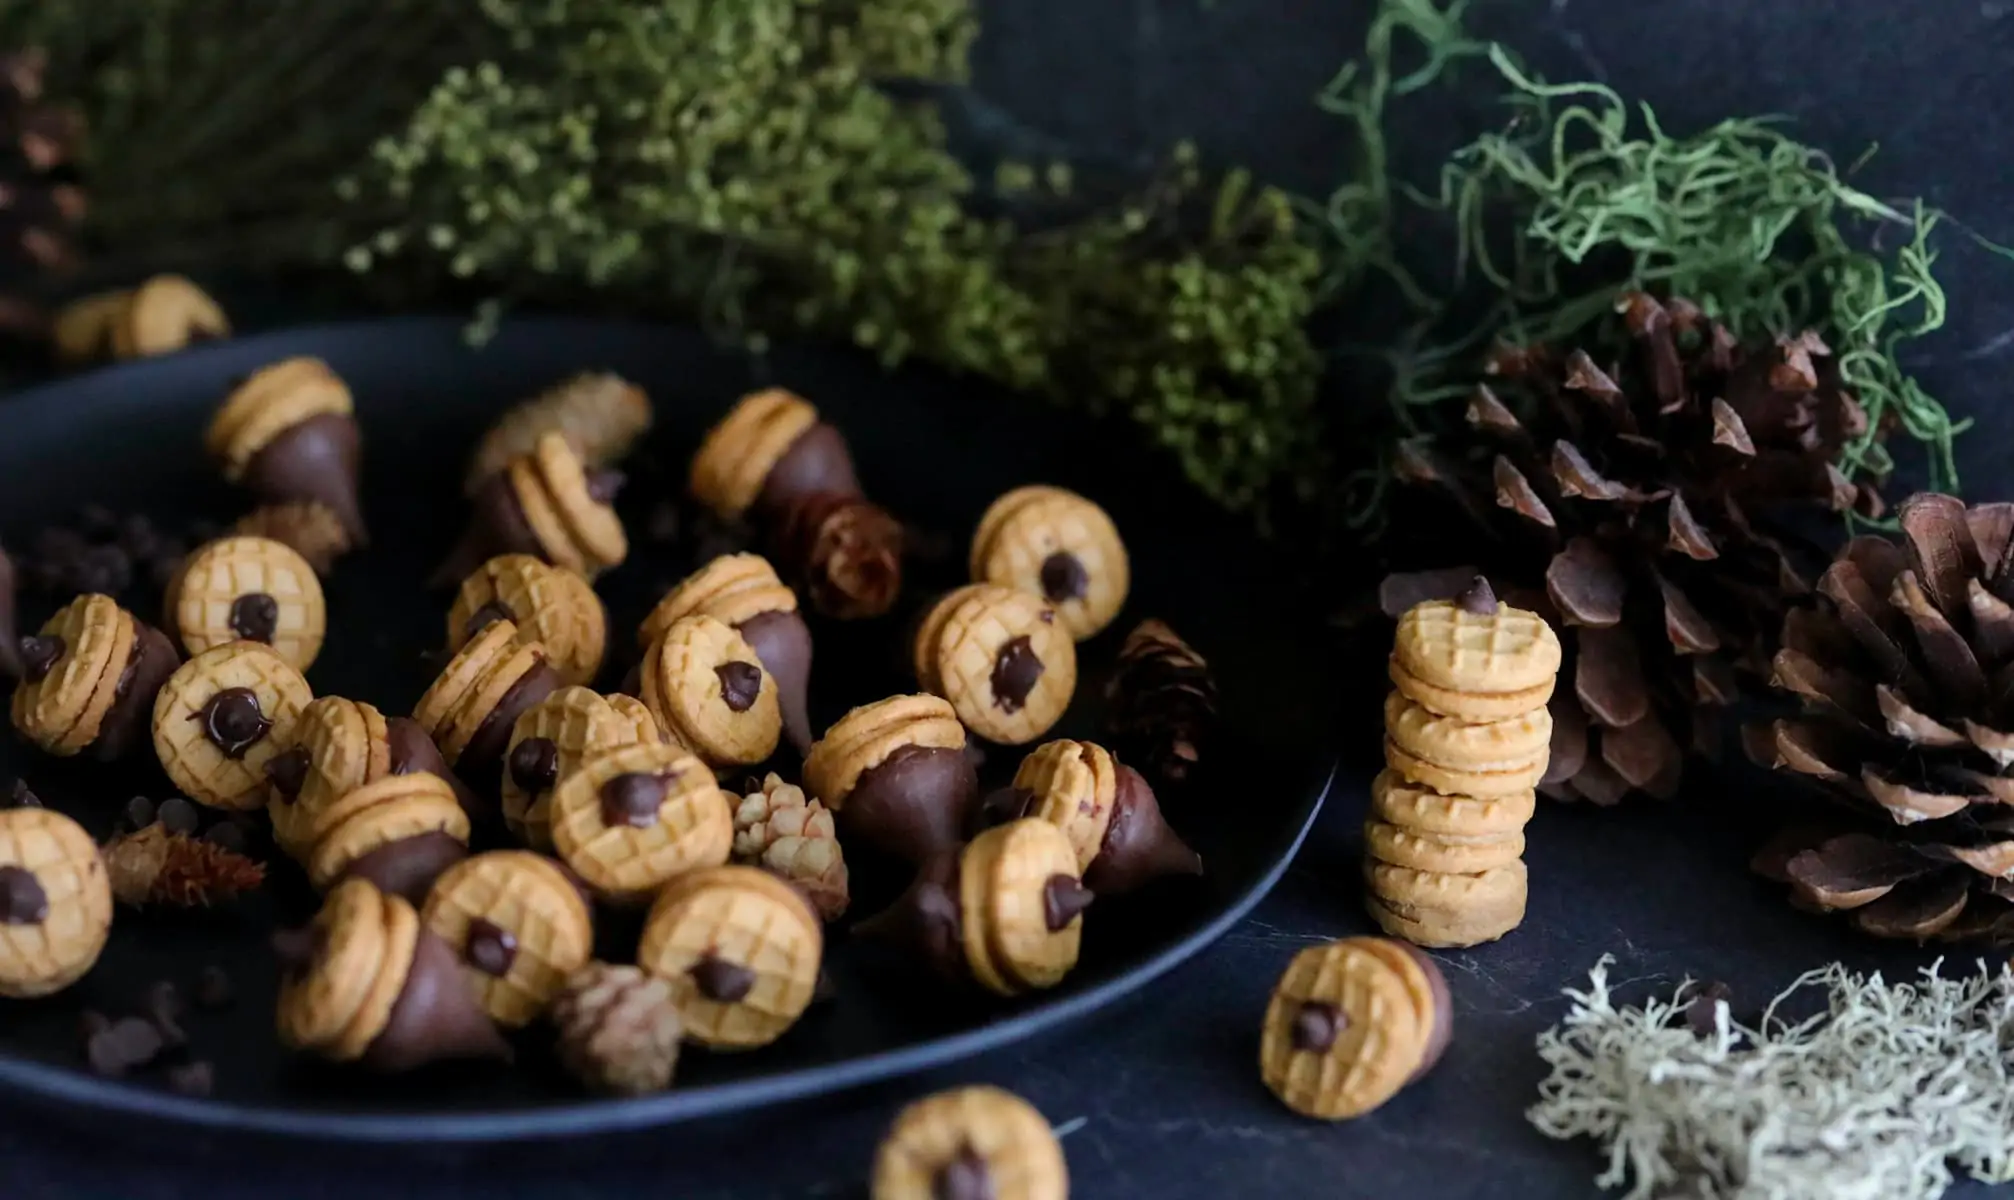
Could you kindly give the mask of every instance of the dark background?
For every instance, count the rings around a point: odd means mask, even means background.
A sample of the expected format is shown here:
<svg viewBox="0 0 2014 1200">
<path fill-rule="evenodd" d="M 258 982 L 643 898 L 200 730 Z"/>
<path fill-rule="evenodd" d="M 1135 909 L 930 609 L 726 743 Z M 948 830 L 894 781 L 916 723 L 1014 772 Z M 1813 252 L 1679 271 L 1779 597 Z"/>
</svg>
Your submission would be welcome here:
<svg viewBox="0 0 2014 1200">
<path fill-rule="evenodd" d="M 1748 779 L 1722 789 L 1724 804 L 1695 798 L 1606 812 L 1545 806 L 1530 829 L 1531 907 L 1525 926 L 1500 945 L 1439 957 L 1453 985 L 1456 1038 L 1440 1069 L 1369 1118 L 1336 1127 L 1301 1121 L 1278 1106 L 1256 1080 L 1257 1024 L 1273 979 L 1299 947 L 1369 928 L 1357 905 L 1357 828 L 1370 765 L 1350 763 L 1317 831 L 1274 896 L 1219 945 L 1140 1000 L 1066 1033 L 941 1074 L 710 1128 L 676 1130 L 591 1146 L 520 1148 L 441 1159 L 276 1150 L 226 1141 L 165 1146 L 112 1123 L 77 1131 L 48 1129 L 24 1113 L 0 1118 L 0 1197 L 239 1200 L 256 1196 L 490 1197 L 802 1197 L 858 1195 L 878 1136 L 898 1105 L 933 1088 L 985 1079 L 1020 1091 L 1064 1129 L 1075 1194 L 1083 1196 L 1529 1197 L 1590 1195 L 1599 1162 L 1588 1146 L 1549 1143 L 1522 1119 L 1542 1072 L 1531 1038 L 1565 1012 L 1560 993 L 1606 952 L 1634 994 L 1690 974 L 1733 981 L 1738 1002 L 1757 1003 L 1803 970 L 1834 958 L 1895 969 L 1916 956 L 1867 946 L 1786 908 L 1770 888 L 1746 875 Z M 1848 162 L 1873 142 L 1882 150 L 1854 181 L 1883 198 L 1925 197 L 1995 240 L 2014 243 L 2014 5 L 2002 0 L 1483 0 L 1478 26 L 1514 45 L 1552 79 L 1595 78 L 1655 107 L 1669 130 L 1683 134 L 1726 116 L 1775 112 L 1794 117 L 1796 135 Z M 1033 134 L 1075 153 L 1129 162 L 1185 136 L 1288 187 L 1319 193 L 1344 176 L 1350 148 L 1338 124 L 1314 110 L 1309 98 L 1361 44 L 1365 0 L 992 0 L 976 55 L 978 93 Z M 2004 448 L 2014 442 L 2003 396 L 2014 355 L 2014 269 L 1947 229 L 1939 273 L 1952 297 L 1949 327 L 1909 356 L 1930 391 L 1981 426 L 1961 442 L 1961 464 L 1972 498 L 2006 498 Z M 1491 112 L 1481 101 L 1404 107 L 1394 117 L 1402 153 L 1426 164 Z M 284 306 L 249 313 L 233 309 L 246 329 L 282 320 Z M 1341 686 L 1382 691 L 1369 677 Z"/>
</svg>

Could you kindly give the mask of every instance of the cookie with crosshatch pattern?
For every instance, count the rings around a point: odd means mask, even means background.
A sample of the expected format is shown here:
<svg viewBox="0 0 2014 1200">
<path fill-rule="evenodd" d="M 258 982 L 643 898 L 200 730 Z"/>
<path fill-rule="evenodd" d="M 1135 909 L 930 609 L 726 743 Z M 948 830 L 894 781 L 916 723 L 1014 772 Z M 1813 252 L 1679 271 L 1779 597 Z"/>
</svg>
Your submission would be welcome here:
<svg viewBox="0 0 2014 1200">
<path fill-rule="evenodd" d="M 471 822 L 447 781 L 430 774 L 388 775 L 350 791 L 317 816 L 317 835 L 304 860 L 312 884 L 325 890 L 345 876 L 368 878 L 384 892 L 422 901 L 441 872 L 466 857 Z"/>
<path fill-rule="evenodd" d="M 1122 609 L 1130 588 L 1130 566 L 1126 548 L 1109 516 L 1095 503 L 1067 489 L 1037 485 L 1018 488 L 997 498 L 982 517 L 972 543 L 969 566 L 973 579 L 1019 589 L 1045 598 L 1076 641 L 1086 640 L 1105 628 Z"/>
<path fill-rule="evenodd" d="M 12 698 L 10 716 L 17 733 L 49 754 L 65 758 L 88 750 L 97 761 L 121 760 L 135 744 L 145 744 L 156 695 L 180 663 L 174 647 L 164 634 L 124 611 L 109 596 L 89 594 L 78 597 L 51 617 L 35 635 L 19 640 L 18 655 L 23 673 Z"/>
<path fill-rule="evenodd" d="M 606 750 L 641 741 L 659 743 L 655 723 L 645 714 L 648 736 L 632 715 L 621 712 L 609 699 L 580 686 L 560 689 L 518 717 L 506 755 L 502 787 L 502 812 L 509 830 L 529 847 L 546 853 L 552 850 L 550 805 L 557 782 L 572 774 L 585 759 Z"/>
<path fill-rule="evenodd" d="M 156 700 L 153 717 L 153 743 L 161 765 L 180 790 L 192 800 L 211 807 L 242 811 L 262 807 L 268 799 L 267 765 L 292 745 L 297 719 L 314 698 L 303 676 L 267 645 L 242 641 L 215 647 L 184 662 L 163 685 Z"/>
<path fill-rule="evenodd" d="M 803 896 L 790 884 L 762 870 L 743 866 L 721 866 L 685 872 L 666 885 L 654 902 L 642 934 L 636 961 L 647 971 L 670 982 L 687 1038 L 717 1049 L 749 1049 L 769 1044 L 784 1034 L 809 1006 L 817 987 L 823 951 L 822 924 Z"/>
<path fill-rule="evenodd" d="M 992 584 L 975 584 L 953 591 L 938 602 L 920 623 L 913 646 L 915 670 L 923 690 L 950 700 L 961 721 L 976 735 L 1002 745 L 1021 745 L 1043 736 L 1062 717 L 1074 693 L 1078 673 L 1074 640 L 1040 596 Z"/>
<path fill-rule="evenodd" d="M 1068 1193 L 1067 1169 L 1061 1146 L 1043 1115 L 1016 1095 L 991 1086 L 969 1086 L 938 1093 L 913 1103 L 900 1112 L 876 1153 L 870 1200 L 966 1200 L 975 1196 L 995 1200 L 1065 1200 Z"/>
<path fill-rule="evenodd" d="M 1436 1064 L 1450 1039 L 1452 1011 L 1444 978 L 1432 960 L 1405 943 L 1379 938 L 1351 938 L 1307 948 L 1295 956 L 1275 987 L 1263 1021 L 1260 1054 L 1261 1078 L 1279 1099 L 1298 1114 L 1328 1120 L 1350 1119 L 1371 1112 Z"/>
<path fill-rule="evenodd" d="M 459 651 L 488 623 L 501 618 L 515 623 L 520 641 L 543 644 L 551 664 L 567 684 L 580 685 L 590 683 L 601 668 L 606 648 L 606 610 L 591 585 L 578 573 L 525 554 L 502 554 L 486 561 L 462 581 L 447 618 L 447 645 L 450 653 Z"/>
<path fill-rule="evenodd" d="M 543 1013 L 558 994 L 569 975 L 589 961 L 594 944 L 590 907 L 575 883 L 553 860 L 527 851 L 505 850 L 472 856 L 442 874 L 428 895 L 423 914 L 424 925 L 459 955 L 480 1002 L 494 1020 L 506 1028 L 523 1027 Z"/>
<path fill-rule="evenodd" d="M 702 613 L 693 613 L 672 623 L 647 649 L 640 673 L 641 697 L 669 739 L 685 747 L 715 768 L 760 763 L 774 754 L 783 730 L 779 689 L 752 646 L 730 625 Z"/>
<path fill-rule="evenodd" d="M 1432 691 L 1414 698 L 1426 704 L 1431 696 L 1470 696 L 1492 701 L 1513 695 L 1520 705 L 1540 689 L 1550 689 L 1561 663 L 1561 646 L 1552 628 L 1535 613 L 1499 603 L 1481 579 L 1456 599 L 1428 601 L 1415 606 L 1400 617 L 1394 640 L 1393 668 Z M 1438 711 L 1461 707 L 1444 699 L 1442 705 L 1428 704 Z M 1467 716 L 1468 712 L 1454 711 L 1450 715 Z"/>
<path fill-rule="evenodd" d="M 191 554 L 170 586 L 164 607 L 183 646 L 193 655 L 240 639 L 266 644 L 298 671 L 309 669 L 321 651 L 326 634 L 327 612 L 319 577 L 303 557 L 286 544 L 259 536 L 225 537 L 203 545 Z"/>
<path fill-rule="evenodd" d="M 71 818 L 41 807 L 15 807 L 0 811 L 0 996 L 19 999 L 49 995 L 67 988 L 90 970 L 105 946 L 112 921 L 113 899 L 103 861 L 92 838 Z"/>
<path fill-rule="evenodd" d="M 633 743 L 588 757 L 558 784 L 551 801 L 551 835 L 559 856 L 597 896 L 622 904 L 644 904 L 663 885 L 686 871 L 725 864 L 731 855 L 734 829 L 731 804 L 705 763 L 677 746 Z"/>
</svg>

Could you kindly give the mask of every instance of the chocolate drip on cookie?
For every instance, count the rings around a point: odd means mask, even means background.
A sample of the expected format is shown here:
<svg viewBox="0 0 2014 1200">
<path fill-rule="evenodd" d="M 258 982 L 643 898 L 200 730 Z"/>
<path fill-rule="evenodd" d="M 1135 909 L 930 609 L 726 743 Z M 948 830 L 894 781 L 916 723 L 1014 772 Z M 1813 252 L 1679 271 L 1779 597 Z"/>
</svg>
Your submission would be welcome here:
<svg viewBox="0 0 2014 1200">
<path fill-rule="evenodd" d="M 1010 714 L 1021 710 L 1045 671 L 1045 665 L 1034 650 L 1030 638 L 1024 635 L 1008 640 L 997 652 L 991 683 L 995 706 Z"/>
<path fill-rule="evenodd" d="M 933 854 L 960 841 L 977 788 L 977 771 L 962 750 L 911 745 L 898 748 L 885 760 L 862 774 L 837 816 L 851 836 L 857 836 L 882 851 L 911 863 L 921 863 Z"/>
<path fill-rule="evenodd" d="M 181 663 L 178 652 L 163 632 L 135 619 L 136 635 L 133 648 L 116 685 L 115 698 L 101 725 L 99 735 L 91 745 L 91 754 L 98 761 L 109 762 L 121 759 L 137 744 L 150 738 L 151 721 L 156 698 L 161 688 Z"/>
<path fill-rule="evenodd" d="M 244 476 L 245 485 L 265 502 L 279 504 L 308 500 L 322 505 L 335 514 L 357 547 L 369 542 L 358 502 L 357 481 L 360 439 L 356 421 L 347 414 L 325 413 L 308 418 L 280 433 L 248 462 Z"/>
<path fill-rule="evenodd" d="M 1053 603 L 1060 604 L 1070 600 L 1080 599 L 1089 593 L 1089 574 L 1081 561 L 1074 555 L 1066 551 L 1058 551 L 1046 557 L 1040 569 L 1040 577 L 1045 597 Z"/>
<path fill-rule="evenodd" d="M 935 971 L 953 982 L 967 982 L 972 977 L 964 955 L 960 887 L 962 847 L 952 847 L 929 858 L 905 893 L 885 911 L 858 924 L 855 934 L 892 945 L 921 957 Z"/>
<path fill-rule="evenodd" d="M 204 735 L 229 759 L 240 759 L 270 732 L 273 723 L 264 714 L 257 694 L 248 688 L 237 687 L 219 690 L 190 719 L 202 722 Z"/>
<path fill-rule="evenodd" d="M 648 828 L 657 823 L 660 809 L 672 781 L 664 775 L 631 772 L 618 775 L 604 783 L 600 791 L 601 811 L 604 825 Z"/>
<path fill-rule="evenodd" d="M 229 627 L 241 639 L 270 644 L 277 630 L 279 618 L 279 604 L 275 598 L 266 593 L 248 593 L 237 598 L 231 605 L 228 620 Z"/>
<path fill-rule="evenodd" d="M 738 714 L 748 711 L 755 703 L 760 694 L 763 672 L 756 664 L 731 660 L 714 669 L 720 682 L 722 699 L 730 711 Z"/>
<path fill-rule="evenodd" d="M 808 688 L 813 655 L 812 637 L 808 626 L 798 612 L 777 610 L 758 614 L 736 626 L 737 630 L 755 651 L 763 666 L 776 684 L 786 736 L 800 755 L 807 753 L 815 740 L 808 715 Z"/>
<path fill-rule="evenodd" d="M 509 1059 L 512 1053 L 491 1018 L 478 1001 L 458 956 L 442 939 L 426 928 L 421 928 L 407 977 L 385 1026 L 366 1051 L 361 1062 L 368 1068 L 387 1073 L 406 1071 L 431 1062 L 458 1059 Z"/>
<path fill-rule="evenodd" d="M 1098 852 L 1084 873 L 1084 883 L 1100 895 L 1115 895 L 1130 891 L 1154 880 L 1171 875 L 1200 875 L 1203 869 L 1201 859 L 1166 822 L 1152 788 L 1138 772 L 1122 764 L 1115 771 L 1117 781 L 1112 813 Z"/>
<path fill-rule="evenodd" d="M 39 924 L 48 917 L 49 904 L 46 892 L 33 872 L 18 865 L 0 866 L 0 922 L 8 925 Z"/>
</svg>

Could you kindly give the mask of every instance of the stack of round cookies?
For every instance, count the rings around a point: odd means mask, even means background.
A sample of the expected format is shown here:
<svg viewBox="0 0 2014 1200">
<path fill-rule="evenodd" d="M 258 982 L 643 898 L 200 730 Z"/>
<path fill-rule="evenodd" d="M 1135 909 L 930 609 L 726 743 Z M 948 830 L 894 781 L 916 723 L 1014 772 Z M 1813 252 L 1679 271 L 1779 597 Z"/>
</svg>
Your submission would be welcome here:
<svg viewBox="0 0 2014 1200">
<path fill-rule="evenodd" d="M 1561 660 L 1560 644 L 1552 629 L 1535 613 L 1500 604 L 1480 577 L 1460 598 L 1420 603 L 1401 618 L 1389 670 L 1396 689 L 1386 700 L 1385 771 L 1372 783 L 1373 807 L 1365 832 L 1369 912 L 1386 932 L 1427 947 L 1467 947 L 1499 938 L 1521 923 L 1527 899 L 1523 828 L 1534 810 L 1535 790 L 1548 765 L 1552 723 L 1547 707 Z"/>
</svg>

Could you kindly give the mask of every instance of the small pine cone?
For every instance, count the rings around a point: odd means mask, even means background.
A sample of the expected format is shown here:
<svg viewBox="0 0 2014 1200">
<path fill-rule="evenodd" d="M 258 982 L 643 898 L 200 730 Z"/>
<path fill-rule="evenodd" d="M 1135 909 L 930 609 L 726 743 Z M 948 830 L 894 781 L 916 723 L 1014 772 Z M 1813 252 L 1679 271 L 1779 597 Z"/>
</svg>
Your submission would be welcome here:
<svg viewBox="0 0 2014 1200">
<path fill-rule="evenodd" d="M 489 430 L 475 453 L 465 485 L 472 495 L 483 482 L 517 458 L 532 453 L 541 435 L 558 431 L 590 470 L 620 461 L 652 424 L 652 408 L 643 390 L 615 375 L 603 373 L 579 375 L 511 409 Z"/>
<path fill-rule="evenodd" d="M 775 558 L 786 573 L 802 586 L 815 610 L 826 616 L 847 621 L 881 616 L 891 610 L 901 590 L 904 530 L 900 522 L 879 506 L 857 496 L 821 492 L 797 501 L 780 524 Z"/>
<path fill-rule="evenodd" d="M 1177 785 L 1184 783 L 1197 764 L 1217 715 L 1217 688 L 1207 662 L 1163 621 L 1151 619 L 1142 622 L 1127 636 L 1105 690 L 1107 706 L 1104 727 L 1116 755 L 1160 784 Z"/>
<path fill-rule="evenodd" d="M 641 1095 L 666 1089 L 673 1079 L 683 1032 L 669 983 L 632 966 L 591 962 L 570 975 L 551 1012 L 558 1034 L 558 1055 L 563 1065 L 588 1088 L 603 1095 Z"/>
<path fill-rule="evenodd" d="M 846 912 L 850 900 L 848 872 L 836 833 L 833 816 L 820 801 L 808 800 L 803 790 L 770 773 L 760 789 L 747 794 L 736 808 L 734 854 L 739 861 L 756 864 L 797 886 L 825 921 L 835 921 Z"/>
<path fill-rule="evenodd" d="M 234 534 L 262 537 L 283 543 L 296 551 L 321 576 L 328 577 L 336 560 L 353 549 L 350 537 L 340 518 L 333 510 L 313 501 L 261 506 L 236 523 Z"/>
<path fill-rule="evenodd" d="M 111 888 L 117 900 L 131 906 L 207 907 L 261 887 L 264 881 L 264 865 L 214 842 L 172 832 L 158 823 L 113 839 L 102 851 Z"/>
</svg>

